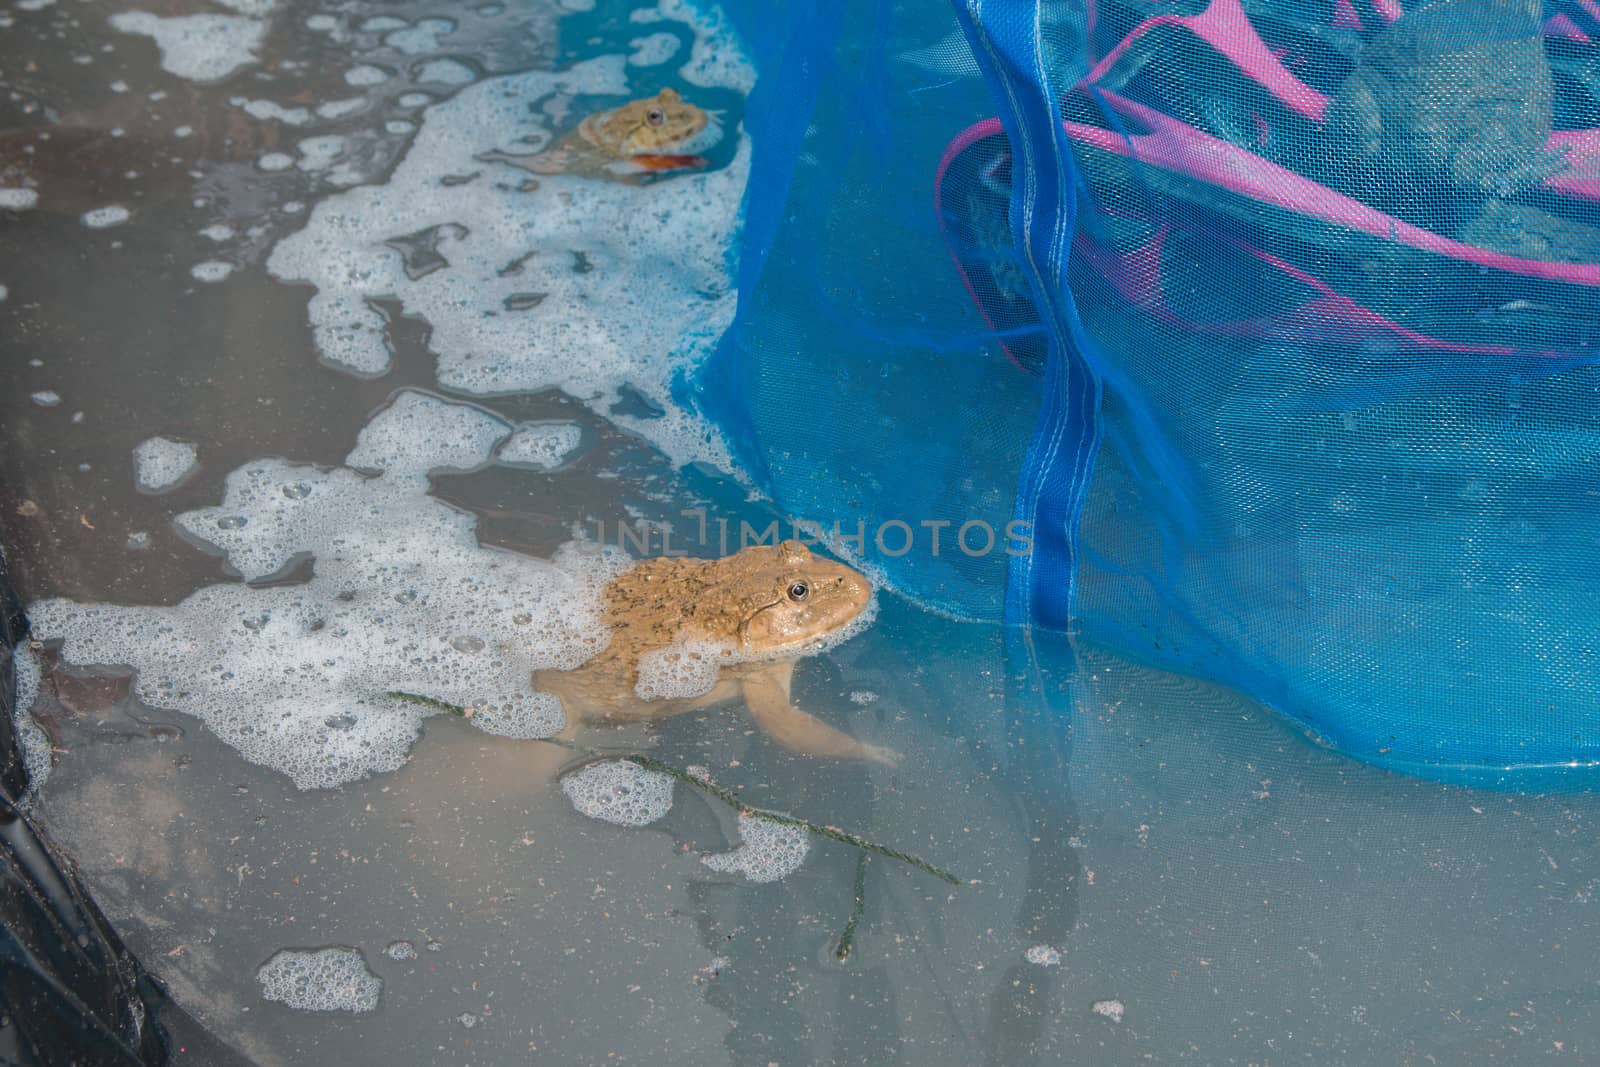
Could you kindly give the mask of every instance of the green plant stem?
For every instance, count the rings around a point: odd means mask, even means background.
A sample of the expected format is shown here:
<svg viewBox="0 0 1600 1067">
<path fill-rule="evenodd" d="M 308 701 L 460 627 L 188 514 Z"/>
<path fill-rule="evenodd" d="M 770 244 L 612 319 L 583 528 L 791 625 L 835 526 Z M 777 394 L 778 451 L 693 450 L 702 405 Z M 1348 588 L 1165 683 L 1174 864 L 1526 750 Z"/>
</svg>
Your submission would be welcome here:
<svg viewBox="0 0 1600 1067">
<path fill-rule="evenodd" d="M 870 856 L 868 852 L 862 850 L 858 855 L 853 891 L 853 909 L 842 932 L 834 955 L 838 961 L 845 961 L 851 953 L 856 929 L 864 913 L 866 872 Z"/>
<path fill-rule="evenodd" d="M 667 775 L 695 789 L 721 800 L 740 814 L 806 830 L 813 834 L 904 863 L 931 875 L 953 886 L 962 884 L 955 875 L 915 855 L 870 840 L 839 827 L 825 825 L 748 804 L 732 791 L 651 756 L 633 754 L 611 755 L 586 748 L 570 741 L 554 738 L 540 739 L 563 747 L 587 757 L 592 761 L 603 759 L 618 759 Z M 436 699 L 398 691 L 389 691 L 385 696 L 467 718 L 469 709 Z"/>
</svg>

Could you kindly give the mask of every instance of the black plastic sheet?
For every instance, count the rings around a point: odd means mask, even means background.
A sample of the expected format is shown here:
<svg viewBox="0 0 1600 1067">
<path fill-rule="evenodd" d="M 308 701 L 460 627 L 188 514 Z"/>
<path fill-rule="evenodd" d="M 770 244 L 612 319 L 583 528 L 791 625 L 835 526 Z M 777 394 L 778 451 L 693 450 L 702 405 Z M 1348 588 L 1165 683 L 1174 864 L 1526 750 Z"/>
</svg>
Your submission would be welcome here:
<svg viewBox="0 0 1600 1067">
<path fill-rule="evenodd" d="M 228 1065 L 245 1063 L 244 1058 L 217 1042 L 167 999 L 158 982 L 140 967 L 95 905 L 73 869 L 17 805 L 29 782 L 13 721 L 17 696 L 14 650 L 27 636 L 27 622 L 9 579 L 4 557 L 0 554 L 0 1067 L 149 1067 L 176 1062 Z"/>
</svg>

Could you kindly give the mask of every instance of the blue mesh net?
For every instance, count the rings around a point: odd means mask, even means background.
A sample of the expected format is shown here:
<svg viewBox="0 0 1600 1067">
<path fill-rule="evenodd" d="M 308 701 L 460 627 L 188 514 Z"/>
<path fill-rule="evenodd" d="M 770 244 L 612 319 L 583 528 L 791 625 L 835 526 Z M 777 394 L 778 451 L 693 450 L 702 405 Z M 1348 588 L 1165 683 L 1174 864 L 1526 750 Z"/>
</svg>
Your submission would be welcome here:
<svg viewBox="0 0 1600 1067">
<path fill-rule="evenodd" d="M 1596 551 L 1600 532 L 1600 7 L 1591 0 L 1196 0 L 1180 3 L 967 0 L 954 6 L 869 4 L 730 5 L 763 73 L 746 113 L 756 147 L 741 262 L 739 320 L 693 388 L 778 505 L 838 536 L 901 593 L 951 615 L 1066 632 L 1152 664 L 1228 683 L 1298 721 L 1325 742 L 1363 759 L 1450 780 L 1530 786 L 1592 783 L 1600 757 Z"/>
</svg>

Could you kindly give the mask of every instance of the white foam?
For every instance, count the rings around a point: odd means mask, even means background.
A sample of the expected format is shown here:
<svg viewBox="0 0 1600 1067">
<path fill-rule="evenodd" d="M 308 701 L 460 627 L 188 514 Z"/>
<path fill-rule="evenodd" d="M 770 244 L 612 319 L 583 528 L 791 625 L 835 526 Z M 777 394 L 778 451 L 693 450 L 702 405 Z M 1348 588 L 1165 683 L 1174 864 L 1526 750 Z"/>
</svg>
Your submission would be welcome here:
<svg viewBox="0 0 1600 1067">
<path fill-rule="evenodd" d="M 434 54 L 442 50 L 437 38 L 451 34 L 456 28 L 456 22 L 446 18 L 422 18 L 409 28 L 395 30 L 383 40 L 387 46 L 406 55 L 415 56 Z"/>
<path fill-rule="evenodd" d="M 344 161 L 320 172 L 323 180 L 336 187 L 343 188 L 358 184 L 365 180 L 365 171 L 354 162 Z"/>
<path fill-rule="evenodd" d="M 115 204 L 89 210 L 82 214 L 81 221 L 84 226 L 93 229 L 105 229 L 126 223 L 131 216 L 131 212 L 123 205 Z"/>
<path fill-rule="evenodd" d="M 266 29 L 265 22 L 243 16 L 207 14 L 163 17 L 140 11 L 117 13 L 109 19 L 113 28 L 125 33 L 152 37 L 161 53 L 161 68 L 178 77 L 199 82 L 221 81 L 240 68 L 254 63 Z"/>
<path fill-rule="evenodd" d="M 696 31 L 690 59 L 678 72 L 690 84 L 708 87 L 721 86 L 748 93 L 754 85 L 756 74 L 754 67 L 745 54 L 736 33 L 720 9 L 709 5 L 701 6 L 686 0 L 660 0 L 655 8 L 637 9 L 630 14 L 630 21 L 642 23 L 667 20 L 682 22 Z"/>
<path fill-rule="evenodd" d="M 729 276 L 751 146 L 743 135 L 728 167 L 638 186 L 567 176 L 541 176 L 536 189 L 523 191 L 526 171 L 477 158 L 495 151 L 529 151 L 540 100 L 556 96 L 630 96 L 622 56 L 582 62 L 560 73 L 528 72 L 485 79 L 434 106 L 388 181 L 327 198 L 314 209 L 304 230 L 278 243 L 267 264 L 278 278 L 316 286 L 308 311 L 322 360 L 361 375 L 384 374 L 391 362 L 386 320 L 373 301 L 397 300 L 406 315 L 427 322 L 442 386 L 469 393 L 529 392 L 557 386 L 606 414 L 626 383 L 667 413 L 659 418 L 607 415 L 642 434 L 680 463 L 701 459 L 731 469 L 725 447 L 711 426 L 673 399 L 672 380 L 709 354 L 731 321 L 736 299 Z M 430 228 L 440 234 L 434 250 L 450 265 L 410 278 L 402 255 L 389 242 Z M 547 294 L 538 306 L 508 312 L 505 301 L 532 291 Z M 468 183 L 446 181 L 474 170 L 485 175 Z"/>
<path fill-rule="evenodd" d="M 679 39 L 671 33 L 659 32 L 629 41 L 629 47 L 635 49 L 628 59 L 628 64 L 636 66 L 655 66 L 666 62 L 678 53 L 680 45 Z"/>
<path fill-rule="evenodd" d="M 600 760 L 563 777 L 561 783 L 563 791 L 579 814 L 621 826 L 640 827 L 653 823 L 667 814 L 672 805 L 674 781 L 669 775 L 642 767 L 627 760 Z"/>
<path fill-rule="evenodd" d="M 162 437 L 153 437 L 140 443 L 133 450 L 136 484 L 141 491 L 154 494 L 170 491 L 188 479 L 198 467 L 198 451 L 195 445 Z"/>
<path fill-rule="evenodd" d="M 390 120 L 386 122 L 384 127 L 386 131 L 392 134 L 408 134 L 415 131 L 416 127 L 414 123 L 404 120 Z"/>
<path fill-rule="evenodd" d="M 729 645 L 700 641 L 680 641 L 666 647 L 647 651 L 639 657 L 635 695 L 645 701 L 672 699 L 692 699 L 710 693 L 715 686 L 721 666 L 734 660 L 734 649 Z"/>
<path fill-rule="evenodd" d="M 293 166 L 295 162 L 294 158 L 286 153 L 276 152 L 262 154 L 257 160 L 255 165 L 263 171 L 274 172 L 286 170 Z"/>
<path fill-rule="evenodd" d="M 440 59 L 426 62 L 417 72 L 416 79 L 420 83 L 435 83 L 453 85 L 464 85 L 475 81 L 478 75 L 471 67 L 459 61 L 451 59 Z"/>
<path fill-rule="evenodd" d="M 583 435 L 580 425 L 567 422 L 548 422 L 521 425 L 500 448 L 496 456 L 497 461 L 504 464 L 544 470 L 554 470 L 569 462 L 581 446 Z"/>
<path fill-rule="evenodd" d="M 360 25 L 361 31 L 369 33 L 381 33 L 401 29 L 409 24 L 403 19 L 395 16 L 381 15 L 367 18 Z"/>
<path fill-rule="evenodd" d="M 876 702 L 879 698 L 878 693 L 867 690 L 858 690 L 850 692 L 849 697 L 851 702 L 861 706 L 869 705 Z"/>
<path fill-rule="evenodd" d="M 344 77 L 345 82 L 351 86 L 362 87 L 376 85 L 389 80 L 389 73 L 378 67 L 370 65 L 359 65 L 346 70 Z"/>
<path fill-rule="evenodd" d="M 722 873 L 740 873 L 750 882 L 765 883 L 776 881 L 798 869 L 810 849 L 809 833 L 804 829 L 779 823 L 757 816 L 740 814 L 738 822 L 741 845 L 729 852 L 702 856 L 702 861 L 707 867 Z"/>
<path fill-rule="evenodd" d="M 38 193 L 32 188 L 0 188 L 0 209 L 18 211 L 32 209 L 37 205 Z"/>
<path fill-rule="evenodd" d="M 250 99 L 242 97 L 232 97 L 229 103 L 243 110 L 252 117 L 265 121 L 275 121 L 294 126 L 300 126 L 309 123 L 312 117 L 311 112 L 303 106 L 288 107 L 267 99 Z"/>
<path fill-rule="evenodd" d="M 229 9 L 240 15 L 256 18 L 263 18 L 272 13 L 277 6 L 277 0 L 214 0 L 218 5 Z"/>
<path fill-rule="evenodd" d="M 1125 1006 L 1120 1000 L 1108 999 L 1099 1001 L 1091 1005 L 1092 1012 L 1108 1019 L 1114 1023 L 1121 1023 L 1125 1013 Z"/>
<path fill-rule="evenodd" d="M 297 163 L 298 168 L 303 171 L 313 172 L 329 169 L 339 158 L 346 148 L 346 138 L 340 135 L 323 135 L 304 139 L 298 142 L 297 147 L 301 157 Z"/>
<path fill-rule="evenodd" d="M 317 106 L 316 113 L 319 117 L 327 119 L 339 119 L 362 110 L 369 104 L 365 97 L 349 97 L 325 102 Z"/>
<path fill-rule="evenodd" d="M 218 260 L 208 260 L 195 265 L 190 269 L 191 276 L 202 283 L 213 284 L 219 283 L 226 279 L 235 269 L 233 264 Z"/>
<path fill-rule="evenodd" d="M 225 224 L 218 223 L 208 226 L 200 231 L 200 235 L 215 243 L 221 243 L 234 237 L 237 233 L 232 227 Z"/>
<path fill-rule="evenodd" d="M 1042 967 L 1051 967 L 1060 965 L 1062 959 L 1060 951 L 1053 946 L 1041 943 L 1028 947 L 1023 954 L 1025 959 L 1029 962 Z"/>
<path fill-rule="evenodd" d="M 402 107 L 411 108 L 422 107 L 432 102 L 433 96 L 427 92 L 414 91 L 402 94 L 396 99 L 396 103 Z"/>
<path fill-rule="evenodd" d="M 61 402 L 61 395 L 53 390 L 40 390 L 30 394 L 30 399 L 36 406 L 51 408 L 58 406 Z"/>
<path fill-rule="evenodd" d="M 388 958 L 398 961 L 410 961 L 418 958 L 418 953 L 412 942 L 405 940 L 397 940 L 386 946 L 384 953 Z"/>
<path fill-rule="evenodd" d="M 39 664 L 29 642 L 24 641 L 13 650 L 16 684 L 13 723 L 28 780 L 26 791 L 19 804 L 25 808 L 49 775 L 51 768 L 51 747 L 47 736 L 32 716 L 31 709 L 39 693 L 41 674 Z"/>
<path fill-rule="evenodd" d="M 202 588 L 174 607 L 118 607 L 49 600 L 29 607 L 40 640 L 64 640 L 62 656 L 70 664 L 122 665 L 136 671 L 132 693 L 145 704 L 195 715 L 246 760 L 281 771 L 304 789 L 335 786 L 402 765 L 430 708 L 386 696 L 394 690 L 474 709 L 473 726 L 516 737 L 550 736 L 565 725 L 556 699 L 530 689 L 530 671 L 573 669 L 606 643 L 598 593 L 623 564 L 618 553 L 565 548 L 552 563 L 477 544 L 474 518 L 427 494 L 427 470 L 474 468 L 487 462 L 498 434 L 471 431 L 493 417 L 467 406 L 406 392 L 365 429 L 350 462 L 385 471 L 376 477 L 271 459 L 248 463 L 228 476 L 223 505 L 178 515 L 180 532 L 221 552 L 231 568 L 248 581 L 273 577 L 307 556 L 315 562 L 309 582 L 261 587 L 229 582 Z"/>
<path fill-rule="evenodd" d="M 422 392 L 408 390 L 399 394 L 392 403 L 359 433 L 356 446 L 345 460 L 353 468 L 417 476 L 448 471 L 467 472 L 483 466 L 496 445 L 511 433 L 510 424 L 494 414 L 471 405 L 451 403 Z"/>
<path fill-rule="evenodd" d="M 40 11 L 54 4 L 57 0 L 16 0 L 15 7 L 19 10 L 29 12 Z"/>
<path fill-rule="evenodd" d="M 561 729 L 565 720 L 560 700 L 551 693 L 531 692 L 497 702 L 481 702 L 473 707 L 472 723 L 482 732 L 517 740 L 532 740 L 550 737 Z M 453 639 L 452 644 L 459 650 L 464 646 L 482 642 L 477 638 L 469 638 L 465 641 Z"/>
<path fill-rule="evenodd" d="M 355 1013 L 369 1012 L 377 1007 L 383 985 L 382 980 L 369 969 L 361 953 L 353 948 L 332 947 L 315 950 L 281 949 L 258 969 L 256 976 L 264 999 L 283 1003 L 296 1010 L 319 1012 L 341 1011 Z"/>
</svg>

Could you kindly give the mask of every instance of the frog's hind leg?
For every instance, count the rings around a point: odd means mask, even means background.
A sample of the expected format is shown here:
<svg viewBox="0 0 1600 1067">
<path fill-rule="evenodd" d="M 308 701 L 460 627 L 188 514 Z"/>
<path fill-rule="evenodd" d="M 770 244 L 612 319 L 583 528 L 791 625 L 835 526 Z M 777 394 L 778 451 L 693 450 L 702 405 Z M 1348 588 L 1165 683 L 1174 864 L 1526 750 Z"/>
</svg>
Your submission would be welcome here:
<svg viewBox="0 0 1600 1067">
<path fill-rule="evenodd" d="M 540 175 L 554 175 L 564 173 L 570 162 L 570 153 L 563 149 L 554 149 L 546 151 L 523 155 L 517 155 L 499 151 L 483 153 L 476 157 L 479 161 L 504 163 Z"/>
<path fill-rule="evenodd" d="M 742 688 L 747 707 L 759 726 L 777 742 L 790 750 L 810 755 L 835 758 L 862 758 L 893 766 L 899 761 L 899 754 L 885 748 L 863 742 L 831 726 L 792 704 L 790 693 L 794 663 L 782 662 L 742 678 Z"/>
</svg>

